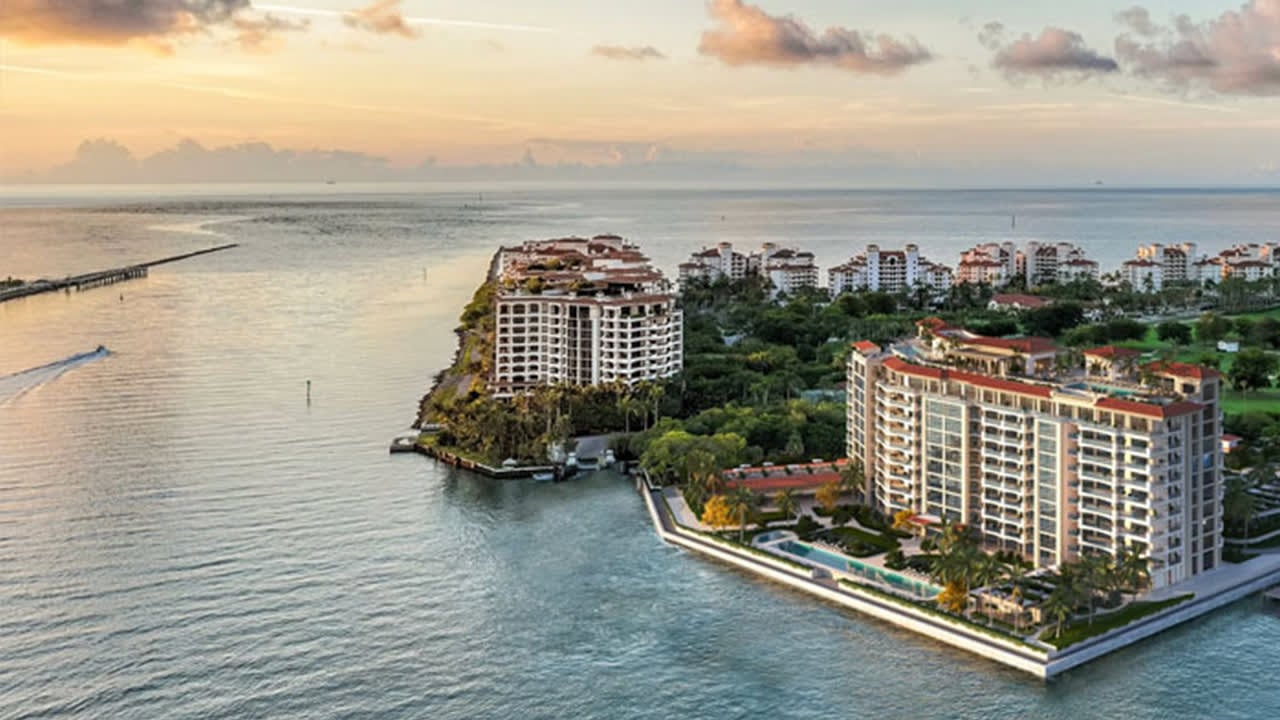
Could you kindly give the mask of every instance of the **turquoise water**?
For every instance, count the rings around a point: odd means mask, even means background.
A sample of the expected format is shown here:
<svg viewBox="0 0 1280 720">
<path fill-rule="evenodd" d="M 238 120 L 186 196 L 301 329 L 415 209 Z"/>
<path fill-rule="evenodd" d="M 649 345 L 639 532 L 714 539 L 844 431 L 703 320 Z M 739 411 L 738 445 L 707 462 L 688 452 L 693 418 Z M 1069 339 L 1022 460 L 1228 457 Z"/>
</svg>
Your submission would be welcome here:
<svg viewBox="0 0 1280 720">
<path fill-rule="evenodd" d="M 492 482 L 412 456 L 388 456 L 388 441 L 405 429 L 431 376 L 452 359 L 457 318 L 498 242 L 612 230 L 634 237 L 671 269 L 691 248 L 723 238 L 746 244 L 772 238 L 812 247 L 826 266 L 867 242 L 896 246 L 914 240 L 944 263 L 958 246 L 1003 235 L 1016 211 L 1020 238 L 1073 239 L 1116 259 L 1138 243 L 1280 238 L 1280 194 L 1219 192 L 803 193 L 485 190 L 486 212 L 465 210 L 475 193 L 350 194 L 311 197 L 271 188 L 184 190 L 186 200 L 117 188 L 109 201 L 87 191 L 74 202 L 109 206 L 78 210 L 53 193 L 44 208 L 0 209 L 0 276 L 59 276 L 238 240 L 240 249 L 154 269 L 147 279 L 92 291 L 0 304 L 0 379 L 106 345 L 110 355 L 55 373 L 21 375 L 0 402 L 0 719 L 342 718 L 455 720 L 496 717 L 637 719 L 837 716 L 1068 720 L 1271 719 L 1280 707 L 1280 616 L 1257 596 L 1046 683 L 659 542 L 639 498 L 627 483 L 602 473 L 564 484 Z M 210 217 L 226 220 L 202 235 L 192 225 Z"/>
<path fill-rule="evenodd" d="M 839 571 L 851 573 L 921 598 L 932 598 L 941 592 L 941 588 L 902 576 L 894 572 L 863 563 L 855 559 L 836 554 L 800 541 L 786 540 L 774 546 L 784 552 L 816 562 Z"/>
</svg>

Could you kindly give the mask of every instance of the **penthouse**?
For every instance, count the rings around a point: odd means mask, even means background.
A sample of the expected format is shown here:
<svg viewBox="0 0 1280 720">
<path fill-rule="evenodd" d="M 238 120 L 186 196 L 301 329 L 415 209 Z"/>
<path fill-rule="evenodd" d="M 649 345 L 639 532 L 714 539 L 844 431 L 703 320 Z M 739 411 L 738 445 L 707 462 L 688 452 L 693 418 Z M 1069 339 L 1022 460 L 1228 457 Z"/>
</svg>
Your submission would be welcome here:
<svg viewBox="0 0 1280 720">
<path fill-rule="evenodd" d="M 618 382 L 629 384 L 673 376 L 680 371 L 682 360 L 682 316 L 668 282 L 639 249 L 618 236 L 604 235 L 589 239 L 571 238 L 527 242 L 520 246 L 501 248 L 490 273 L 497 286 L 494 360 L 489 384 L 495 396 L 508 396 L 545 384 L 591 385 Z"/>
<path fill-rule="evenodd" d="M 1139 364 L 1129 354 L 1110 347 L 1086 352 L 1086 367 L 1062 367 L 1052 342 L 1043 338 L 987 339 L 932 318 L 920 323 L 917 337 L 883 348 L 867 341 L 855 344 L 848 363 L 848 454 L 866 469 L 866 496 L 887 515 L 904 509 L 935 521 L 948 519 L 973 525 L 989 548 L 1012 551 L 1039 567 L 1052 567 L 1090 552 L 1116 554 L 1124 547 L 1136 548 L 1150 559 L 1153 587 L 1164 587 L 1221 565 L 1221 376 L 1214 370 L 1178 363 Z"/>
</svg>

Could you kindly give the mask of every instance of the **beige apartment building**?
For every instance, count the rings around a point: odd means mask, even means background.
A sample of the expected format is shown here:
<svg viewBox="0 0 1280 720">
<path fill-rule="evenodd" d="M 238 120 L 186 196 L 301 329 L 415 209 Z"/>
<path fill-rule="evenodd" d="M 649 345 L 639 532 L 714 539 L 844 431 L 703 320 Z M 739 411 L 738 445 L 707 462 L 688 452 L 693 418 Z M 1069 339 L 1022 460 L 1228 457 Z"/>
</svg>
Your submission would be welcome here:
<svg viewBox="0 0 1280 720">
<path fill-rule="evenodd" d="M 535 242 L 500 250 L 493 272 L 499 288 L 496 302 L 495 353 L 489 385 L 496 396 L 507 396 L 548 384 L 594 385 L 620 382 L 629 385 L 673 376 L 681 370 L 683 354 L 682 317 L 670 285 L 637 248 L 617 236 L 599 236 L 590 239 L 572 238 Z"/>
<path fill-rule="evenodd" d="M 869 342 L 855 343 L 848 364 L 848 457 L 865 465 L 869 501 L 887 514 L 908 509 L 926 522 L 959 521 L 976 527 L 988 548 L 1012 551 L 1044 569 L 1092 552 L 1115 554 L 1121 547 L 1135 547 L 1149 556 L 1153 587 L 1164 587 L 1220 565 L 1222 548 L 1220 375 L 1214 370 L 1178 363 L 1158 363 L 1140 367 L 1107 348 L 1088 354 L 1085 368 L 1064 368 L 1046 339 L 1002 340 L 978 336 L 933 319 L 921 323 L 918 337 L 884 348 Z"/>
</svg>

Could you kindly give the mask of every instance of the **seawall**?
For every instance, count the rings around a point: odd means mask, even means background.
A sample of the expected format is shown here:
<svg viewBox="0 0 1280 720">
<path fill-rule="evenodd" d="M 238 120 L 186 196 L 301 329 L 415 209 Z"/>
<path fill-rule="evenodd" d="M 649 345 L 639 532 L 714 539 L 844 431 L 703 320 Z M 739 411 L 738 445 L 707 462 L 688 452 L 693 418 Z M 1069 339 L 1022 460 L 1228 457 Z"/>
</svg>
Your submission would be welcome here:
<svg viewBox="0 0 1280 720">
<path fill-rule="evenodd" d="M 658 535 L 664 542 L 710 557 L 935 640 L 1047 680 L 1066 671 L 1193 619 L 1280 582 L 1280 561 L 1257 566 L 1254 573 L 1239 581 L 1061 650 L 1045 645 L 1039 647 L 1010 638 L 987 634 L 960 621 L 883 597 L 871 591 L 813 578 L 807 571 L 790 565 L 778 558 L 755 554 L 745 548 L 684 528 L 675 522 L 660 491 L 640 475 L 636 484 Z"/>
</svg>

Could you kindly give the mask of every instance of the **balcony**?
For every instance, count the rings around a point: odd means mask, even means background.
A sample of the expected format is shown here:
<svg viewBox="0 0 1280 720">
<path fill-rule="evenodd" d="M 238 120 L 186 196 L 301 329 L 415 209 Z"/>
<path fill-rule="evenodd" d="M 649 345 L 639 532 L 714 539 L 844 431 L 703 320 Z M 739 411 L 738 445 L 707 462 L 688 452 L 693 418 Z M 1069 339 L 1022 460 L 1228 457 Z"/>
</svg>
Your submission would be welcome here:
<svg viewBox="0 0 1280 720">
<path fill-rule="evenodd" d="M 1105 440 L 1081 436 L 1077 441 L 1080 448 L 1085 448 L 1102 451 L 1110 454 L 1116 450 L 1115 442 L 1109 439 Z"/>
</svg>

